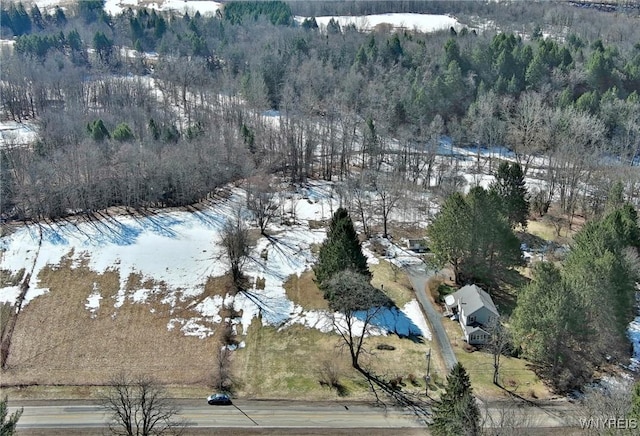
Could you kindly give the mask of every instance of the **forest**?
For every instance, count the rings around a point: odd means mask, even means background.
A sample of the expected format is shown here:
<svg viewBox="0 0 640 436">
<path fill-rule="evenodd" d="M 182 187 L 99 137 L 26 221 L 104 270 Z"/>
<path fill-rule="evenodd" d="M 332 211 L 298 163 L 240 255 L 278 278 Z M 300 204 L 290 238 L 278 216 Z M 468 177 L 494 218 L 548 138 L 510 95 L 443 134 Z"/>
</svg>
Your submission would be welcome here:
<svg viewBox="0 0 640 436">
<path fill-rule="evenodd" d="M 400 183 L 446 193 L 459 188 L 459 176 L 451 169 L 436 167 L 434 158 L 440 137 L 449 137 L 458 145 L 477 147 L 505 146 L 514 152 L 526 175 L 535 174 L 547 183 L 535 194 L 544 206 L 556 197 L 567 214 L 597 215 L 610 180 L 636 164 L 639 142 L 640 45 L 633 10 L 610 14 L 560 3 L 544 8 L 519 2 L 500 7 L 478 2 L 400 2 L 395 9 L 440 12 L 450 6 L 468 26 L 429 34 L 409 30 L 360 32 L 353 25 L 342 28 L 335 20 L 321 30 L 312 17 L 299 24 L 292 16 L 306 11 L 303 2 L 227 3 L 222 14 L 204 17 L 198 13 L 179 15 L 142 9 L 111 16 L 103 11 L 103 1 L 84 1 L 66 11 L 56 6 L 49 14 L 17 2 L 2 4 L 2 37 L 14 39 L 13 48 L 3 47 L 1 94 L 4 118 L 36 124 L 39 140 L 30 147 L 8 143 L 2 151 L 2 213 L 5 218 L 39 220 L 115 206 L 140 207 L 187 205 L 201 200 L 216 188 L 252 173 L 280 173 L 293 183 L 312 177 L 363 182 L 363 173 L 374 174 L 382 167 L 392 168 Z M 386 2 L 358 2 L 359 13 L 385 10 Z M 332 5 L 338 12 L 357 2 L 330 2 L 313 6 L 321 14 Z M 493 28 L 480 28 L 479 12 L 496 16 Z M 638 182 L 631 171 L 625 177 L 627 194 L 635 194 Z M 546 156 L 549 171 L 541 172 L 532 157 Z M 521 31 L 502 31 L 502 27 L 519 27 Z"/>
<path fill-rule="evenodd" d="M 589 222 L 574 237 L 574 247 L 561 266 L 541 261 L 519 293 L 511 324 L 519 349 L 560 392 L 582 385 L 601 363 L 613 357 L 622 359 L 629 348 L 625 330 L 633 316 L 633 285 L 640 276 L 637 267 L 638 233 L 635 205 L 640 187 L 640 31 L 638 9 L 623 4 L 608 11 L 566 3 L 452 1 L 350 2 L 229 2 L 214 16 L 129 9 L 116 16 L 105 13 L 102 0 L 92 0 L 44 11 L 18 2 L 1 4 L 0 36 L 12 43 L 1 45 L 0 88 L 2 119 L 33 126 L 38 134 L 34 144 L 6 134 L 0 154 L 0 219 L 40 222 L 117 207 L 136 209 L 194 205 L 229 183 L 251 178 L 254 201 L 272 187 L 263 186 L 272 174 L 294 186 L 313 178 L 334 181 L 350 205 L 350 212 L 369 236 L 373 221 L 366 205 L 374 195 L 384 238 L 392 210 L 411 204 L 430 221 L 430 198 L 443 205 L 428 232 L 436 252 L 443 246 L 441 263 L 453 264 L 456 283 L 473 280 L 493 284 L 496 274 L 521 263 L 521 250 L 512 229 L 526 227 L 527 215 L 545 216 L 552 205 L 571 222 L 579 215 Z M 461 26 L 427 34 L 412 29 L 381 26 L 367 32 L 334 20 L 320 27 L 314 15 L 413 12 L 454 15 Z M 496 175 L 497 182 L 487 191 L 479 185 L 462 194 L 466 183 L 458 157 L 438 158 L 443 142 L 472 150 L 475 175 Z M 504 148 L 514 158 L 511 167 L 483 154 L 486 149 Z M 496 196 L 508 197 L 509 179 L 518 199 L 527 195 L 529 205 L 500 203 Z M 457 243 L 461 251 L 456 258 L 449 247 Z"/>
</svg>

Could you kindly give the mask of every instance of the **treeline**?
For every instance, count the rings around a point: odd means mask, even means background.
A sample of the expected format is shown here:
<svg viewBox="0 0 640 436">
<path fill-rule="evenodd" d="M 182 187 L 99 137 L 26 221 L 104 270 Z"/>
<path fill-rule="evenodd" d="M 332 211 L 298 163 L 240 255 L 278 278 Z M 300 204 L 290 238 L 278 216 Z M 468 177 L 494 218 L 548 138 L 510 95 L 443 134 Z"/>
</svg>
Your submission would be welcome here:
<svg viewBox="0 0 640 436">
<path fill-rule="evenodd" d="M 232 1 L 225 4 L 223 10 L 223 18 L 233 24 L 241 24 L 245 18 L 250 18 L 255 21 L 261 16 L 265 16 L 273 25 L 291 25 L 293 22 L 293 16 L 289 5 L 281 1 L 251 1 L 247 2 L 241 1 Z"/>
<path fill-rule="evenodd" d="M 393 168 L 400 179 L 449 192 L 460 188 L 453 162 L 448 169 L 435 161 L 440 136 L 449 134 L 459 145 L 506 145 L 514 152 L 525 173 L 535 173 L 547 181 L 546 188 L 534 194 L 543 214 L 551 198 L 559 197 L 566 212 L 596 213 L 602 209 L 602 193 L 611 181 L 611 173 L 601 158 L 634 164 L 640 140 L 638 82 L 640 75 L 640 47 L 610 40 L 585 40 L 583 26 L 571 26 L 566 44 L 535 31 L 531 40 L 512 34 L 452 30 L 425 35 L 409 31 L 360 33 L 351 26 L 343 29 L 336 22 L 326 32 L 313 26 L 273 25 L 270 18 L 254 21 L 254 3 L 239 2 L 235 14 L 252 18 L 237 21 L 197 14 L 174 15 L 145 10 L 127 11 L 114 18 L 103 13 L 100 2 L 85 2 L 68 10 L 64 19 L 17 37 L 13 53 L 5 52 L 0 68 L 3 115 L 17 121 L 34 119 L 41 137 L 32 152 L 14 147 L 4 152 L 3 184 L 8 194 L 3 197 L 3 213 L 24 218 L 55 216 L 67 210 L 93 209 L 91 202 L 74 202 L 72 195 L 51 193 L 46 198 L 67 198 L 54 214 L 51 207 L 40 207 L 28 187 L 46 184 L 51 176 L 43 170 L 58 155 L 70 160 L 73 168 L 82 168 L 77 147 L 104 151 L 107 167 L 115 149 L 121 162 L 141 160 L 138 150 L 159 149 L 181 163 L 204 160 L 202 153 L 230 155 L 226 174 L 240 175 L 249 164 L 263 171 L 280 171 L 296 183 L 312 177 L 345 179 L 365 169 Z M 185 204 L 200 197 L 219 181 L 204 172 L 202 186 L 173 188 L 181 178 L 164 164 L 155 166 L 153 183 L 149 172 L 136 172 L 128 186 L 149 186 L 145 194 L 121 195 L 125 188 L 114 189 L 117 179 L 99 172 L 106 186 L 95 205 Z M 260 14 L 286 12 L 281 3 L 273 2 L 261 6 Z M 551 169 L 542 174 L 533 156 L 546 154 Z M 126 141 L 117 140 L 113 130 L 123 123 L 129 128 Z M 281 117 L 261 117 L 265 109 L 276 109 Z M 635 194 L 638 181 L 629 177 L 628 194 Z M 100 119 L 108 134 L 89 128 Z M 479 155 L 477 171 L 492 171 L 484 165 Z M 600 15 L 592 13 L 590 21 L 600 24 Z M 9 3 L 5 11 L 25 9 Z M 580 181 L 589 181 L 593 189 L 586 190 Z M 194 147 L 194 142 L 207 144 L 205 150 Z M 95 181 L 87 172 L 78 178 Z M 46 188 L 62 190 L 62 182 Z M 354 172 L 353 157 L 361 162 Z"/>
<path fill-rule="evenodd" d="M 535 265 L 531 282 L 520 291 L 515 309 L 511 320 L 517 342 L 525 356 L 535 364 L 538 372 L 551 382 L 558 391 L 566 392 L 584 385 L 598 369 L 607 362 L 619 362 L 628 359 L 630 347 L 627 331 L 628 326 L 635 316 L 635 301 L 636 283 L 640 276 L 638 268 L 638 250 L 640 246 L 640 235 L 637 212 L 631 205 L 622 203 L 622 185 L 614 185 L 606 214 L 599 219 L 588 222 L 575 236 L 570 252 L 561 267 L 549 262 L 541 262 Z"/>
</svg>

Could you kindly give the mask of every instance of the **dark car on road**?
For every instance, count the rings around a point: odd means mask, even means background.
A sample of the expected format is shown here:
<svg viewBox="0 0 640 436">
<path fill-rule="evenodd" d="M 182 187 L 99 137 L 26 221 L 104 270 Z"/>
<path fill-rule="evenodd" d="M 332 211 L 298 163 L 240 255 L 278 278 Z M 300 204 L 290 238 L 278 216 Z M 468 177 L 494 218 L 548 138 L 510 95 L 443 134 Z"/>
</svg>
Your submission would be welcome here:
<svg viewBox="0 0 640 436">
<path fill-rule="evenodd" d="M 221 393 L 211 394 L 208 398 L 207 396 L 207 401 L 209 405 L 231 405 L 232 403 L 231 398 L 226 394 Z"/>
</svg>

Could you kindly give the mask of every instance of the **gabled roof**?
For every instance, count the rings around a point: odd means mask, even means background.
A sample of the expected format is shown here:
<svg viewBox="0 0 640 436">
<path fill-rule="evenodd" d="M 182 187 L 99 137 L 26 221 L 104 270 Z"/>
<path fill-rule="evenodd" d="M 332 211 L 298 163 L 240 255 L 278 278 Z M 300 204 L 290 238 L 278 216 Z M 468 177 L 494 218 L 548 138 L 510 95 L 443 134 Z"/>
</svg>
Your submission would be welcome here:
<svg viewBox="0 0 640 436">
<path fill-rule="evenodd" d="M 476 285 L 467 285 L 452 294 L 457 305 L 460 301 L 464 306 L 465 314 L 470 315 L 483 307 L 487 308 L 497 316 L 499 316 L 499 313 L 489 294 Z"/>
</svg>

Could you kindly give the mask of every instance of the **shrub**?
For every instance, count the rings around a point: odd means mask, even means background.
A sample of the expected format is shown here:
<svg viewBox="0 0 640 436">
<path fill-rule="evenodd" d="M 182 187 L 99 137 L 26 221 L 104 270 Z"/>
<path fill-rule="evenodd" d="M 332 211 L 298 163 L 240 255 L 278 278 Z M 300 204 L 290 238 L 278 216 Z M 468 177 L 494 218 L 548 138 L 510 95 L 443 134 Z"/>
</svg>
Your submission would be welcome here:
<svg viewBox="0 0 640 436">
<path fill-rule="evenodd" d="M 412 373 L 410 373 L 407 377 L 412 386 L 416 387 L 420 386 L 420 383 L 417 377 Z"/>
<path fill-rule="evenodd" d="M 474 346 L 470 344 L 466 343 L 464 343 L 463 348 L 465 352 L 471 353 L 477 351 L 477 348 Z"/>
</svg>

